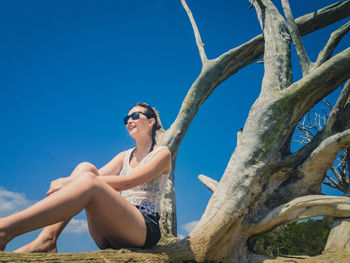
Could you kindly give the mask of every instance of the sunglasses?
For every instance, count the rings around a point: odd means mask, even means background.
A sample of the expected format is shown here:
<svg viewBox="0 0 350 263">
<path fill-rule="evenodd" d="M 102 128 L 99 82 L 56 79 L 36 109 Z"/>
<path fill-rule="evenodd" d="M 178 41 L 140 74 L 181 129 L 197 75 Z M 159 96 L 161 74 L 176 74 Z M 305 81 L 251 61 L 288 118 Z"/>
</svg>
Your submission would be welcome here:
<svg viewBox="0 0 350 263">
<path fill-rule="evenodd" d="M 148 118 L 149 118 L 151 117 L 146 114 L 142 112 L 138 111 L 137 112 L 133 112 L 132 114 L 126 116 L 124 119 L 123 119 L 125 126 L 130 118 L 133 120 L 136 120 L 140 118 L 140 114 L 142 114 L 146 116 Z"/>
</svg>

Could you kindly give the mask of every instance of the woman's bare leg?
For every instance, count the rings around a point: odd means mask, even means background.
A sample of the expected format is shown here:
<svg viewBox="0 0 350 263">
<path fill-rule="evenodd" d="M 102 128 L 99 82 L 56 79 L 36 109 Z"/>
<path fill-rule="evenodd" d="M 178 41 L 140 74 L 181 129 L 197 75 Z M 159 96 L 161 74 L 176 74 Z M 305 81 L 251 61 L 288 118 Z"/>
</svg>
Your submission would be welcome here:
<svg viewBox="0 0 350 263">
<path fill-rule="evenodd" d="M 68 219 L 55 224 L 44 227 L 40 233 L 37 238 L 30 243 L 21 247 L 14 251 L 16 253 L 29 253 L 42 252 L 57 253 L 57 242 L 58 238 L 65 227 L 69 222 L 71 218 Z M 98 171 L 95 166 L 87 162 L 83 162 L 76 166 L 72 173 L 71 173 L 70 177 L 74 178 L 78 178 L 82 174 L 87 172 L 91 172 L 97 176 L 99 176 Z"/>
<path fill-rule="evenodd" d="M 146 226 L 144 218 L 140 211 L 113 189 L 107 185 L 108 189 L 106 187 L 105 195 L 99 195 L 99 201 L 101 205 L 92 206 L 85 209 L 90 234 L 99 248 L 104 249 L 109 247 L 118 248 L 129 246 L 139 247 L 143 246 L 146 238 Z"/>
<path fill-rule="evenodd" d="M 87 219 L 89 232 L 91 236 L 95 242 L 97 246 L 101 249 L 106 249 L 111 247 L 111 245 L 106 238 L 101 229 L 97 223 L 94 219 L 92 215 L 90 215 L 86 210 L 86 217 Z"/>
<path fill-rule="evenodd" d="M 44 227 L 44 228 L 37 237 L 37 238 L 28 244 L 24 245 L 13 252 L 17 253 L 33 253 L 40 252 L 57 253 L 57 240 L 60 234 L 68 223 L 69 223 L 70 219 L 55 224 Z"/>
<path fill-rule="evenodd" d="M 116 191 L 111 187 L 97 178 L 93 173 L 86 173 L 65 187 L 27 209 L 16 214 L 0 219 L 0 250 L 4 250 L 8 241 L 19 235 L 45 226 L 54 224 L 68 219 L 75 215 L 85 208 L 94 218 L 108 242 L 115 246 L 121 245 L 142 246 L 144 243 L 146 235 L 146 226 L 142 214 Z"/>
</svg>

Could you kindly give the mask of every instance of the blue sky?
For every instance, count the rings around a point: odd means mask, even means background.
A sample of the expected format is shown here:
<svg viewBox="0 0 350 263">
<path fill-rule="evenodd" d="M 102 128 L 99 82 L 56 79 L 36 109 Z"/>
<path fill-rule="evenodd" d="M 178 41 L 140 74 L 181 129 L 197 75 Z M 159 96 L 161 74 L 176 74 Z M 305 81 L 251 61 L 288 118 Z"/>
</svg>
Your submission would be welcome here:
<svg viewBox="0 0 350 263">
<path fill-rule="evenodd" d="M 190 23 L 179 1 L 173 0 L 94 1 L 88 0 L 63 1 L 23 0 L 1 0 L 0 5 L 0 126 L 0 217 L 19 210 L 43 198 L 52 180 L 69 175 L 76 165 L 83 161 L 88 161 L 100 168 L 119 152 L 134 146 L 133 139 L 128 136 L 122 121 L 129 108 L 138 101 L 145 101 L 159 109 L 164 128 L 168 128 L 175 119 L 187 91 L 201 70 L 201 64 Z M 179 234 L 186 235 L 203 213 L 211 194 L 196 178 L 200 173 L 219 180 L 235 147 L 237 131 L 243 126 L 251 106 L 259 94 L 263 73 L 263 65 L 254 63 L 220 85 L 201 107 L 179 149 L 176 170 L 176 189 Z M 208 58 L 215 58 L 224 52 L 249 40 L 261 32 L 254 9 L 248 10 L 249 1 L 219 0 L 188 0 L 204 42 Z M 60 252 L 72 252 L 96 250 L 96 246 L 86 231 L 85 215 L 79 214 L 59 239 L 58 248 Z M 346 22 L 342 21 L 304 38 L 310 57 L 314 60 L 328 38 L 330 33 Z M 337 1 L 315 0 L 294 0 L 291 4 L 295 18 Z M 7 251 L 11 251 L 33 239 L 37 233 L 36 231 L 17 238 L 8 245 Z M 338 50 L 342 50 L 350 45 L 348 35 L 341 43 Z M 298 64 L 294 59 L 295 79 L 300 78 Z M 338 194 L 326 188 L 327 193 Z"/>
</svg>

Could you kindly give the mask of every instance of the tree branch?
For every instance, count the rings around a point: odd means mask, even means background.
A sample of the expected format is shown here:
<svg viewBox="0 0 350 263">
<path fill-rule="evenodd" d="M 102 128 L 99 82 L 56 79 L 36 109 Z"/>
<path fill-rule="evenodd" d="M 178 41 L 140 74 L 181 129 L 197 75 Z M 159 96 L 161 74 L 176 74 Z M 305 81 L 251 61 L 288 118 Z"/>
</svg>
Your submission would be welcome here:
<svg viewBox="0 0 350 263">
<path fill-rule="evenodd" d="M 192 13 L 187 4 L 185 0 L 180 0 L 182 5 L 187 13 L 191 23 L 194 33 L 196 41 L 197 46 L 199 51 L 201 60 L 203 65 L 207 63 L 208 60 L 206 55 L 203 42 L 202 42 L 200 34 L 195 21 L 193 17 Z"/>
<path fill-rule="evenodd" d="M 323 50 L 320 52 L 316 62 L 314 66 L 317 67 L 319 66 L 329 59 L 332 55 L 335 49 L 343 37 L 349 32 L 350 28 L 350 21 L 344 25 L 340 28 L 332 33 L 331 36 Z"/>
<path fill-rule="evenodd" d="M 277 226 L 288 223 L 294 222 L 299 220 L 306 219 L 312 217 L 323 216 L 346 217 L 350 217 L 350 198 L 342 196 L 336 196 L 310 195 L 297 198 L 291 201 L 276 208 L 259 221 L 252 229 L 252 233 L 255 234 L 265 232 Z"/>
<path fill-rule="evenodd" d="M 314 135 L 308 130 L 308 126 L 299 123 L 296 128 L 296 129 L 301 135 L 305 135 L 303 136 L 296 136 L 296 137 L 304 139 L 306 139 L 308 143 L 309 142 L 314 138 Z"/>
<path fill-rule="evenodd" d="M 343 178 L 342 177 L 334 166 L 332 166 L 331 169 L 333 173 L 336 177 L 339 182 L 341 183 L 343 180 Z"/>
<path fill-rule="evenodd" d="M 318 147 L 314 150 L 306 161 L 302 165 L 300 169 L 301 174 L 305 175 L 305 179 L 303 179 L 303 185 L 309 180 L 314 182 L 322 179 L 327 170 L 331 167 L 333 162 L 339 151 L 347 147 L 350 143 L 350 129 L 343 132 L 333 135 L 322 141 Z"/>
<path fill-rule="evenodd" d="M 264 55 L 264 65 L 265 71 L 262 83 L 262 92 L 269 92 L 272 90 L 276 91 L 285 89 L 287 87 L 292 83 L 292 79 L 290 41 L 291 41 L 288 27 L 282 16 L 279 13 L 277 9 L 270 0 L 261 0 L 253 2 L 263 33 L 265 42 Z"/>
<path fill-rule="evenodd" d="M 264 40 L 262 35 L 259 35 L 240 46 L 228 51 L 217 58 L 218 64 L 221 68 L 221 72 L 219 76 L 223 81 L 243 68 L 263 57 L 264 51 Z M 305 35 L 327 26 L 333 23 L 341 20 L 349 16 L 350 10 L 350 1 L 343 2 L 339 2 L 305 15 L 296 19 L 300 35 Z"/>
<path fill-rule="evenodd" d="M 321 190 L 322 181 L 328 169 L 332 167 L 333 162 L 339 152 L 350 144 L 349 142 L 350 138 L 350 129 L 336 134 L 325 139 L 326 136 L 324 130 L 320 131 L 311 142 L 305 145 L 305 146 L 295 153 L 290 155 L 282 161 L 280 165 L 284 167 L 289 167 L 292 169 L 298 169 L 297 173 L 293 173 L 291 176 L 295 182 L 287 186 L 280 189 L 280 191 L 287 191 L 292 194 L 299 191 L 299 195 L 318 194 Z"/>
<path fill-rule="evenodd" d="M 350 1 L 340 1 L 330 5 L 326 7 L 313 12 L 296 19 L 296 23 L 298 24 L 299 31 L 302 36 L 310 33 L 333 23 L 342 19 L 349 17 L 350 7 Z"/>
<path fill-rule="evenodd" d="M 180 144 L 198 110 L 200 106 L 219 84 L 221 81 L 217 78 L 215 69 L 213 69 L 213 64 L 215 64 L 215 61 L 209 60 L 204 66 L 201 73 L 192 85 L 187 94 L 182 104 L 179 112 L 176 119 L 170 127 L 166 132 L 164 139 L 164 144 L 172 151 L 173 155 L 175 155 Z"/>
<path fill-rule="evenodd" d="M 350 80 L 348 80 L 341 92 L 335 105 L 330 113 L 329 117 L 325 126 L 325 131 L 328 135 L 332 132 L 333 128 L 338 128 L 339 131 L 339 127 L 334 127 L 340 120 L 342 123 L 342 127 L 346 127 L 350 125 L 350 111 L 348 114 L 344 114 L 345 109 L 346 105 L 350 108 Z"/>
<path fill-rule="evenodd" d="M 338 162 L 338 163 L 337 167 L 332 166 L 332 170 L 334 174 L 337 173 L 336 176 L 344 190 L 343 191 L 345 195 L 350 196 L 350 192 L 347 193 L 349 186 L 350 166 L 349 168 L 350 163 L 350 159 L 349 154 L 350 147 L 348 147 L 342 151 L 341 156 L 342 160 Z"/>
<path fill-rule="evenodd" d="M 263 35 L 259 35 L 246 43 L 227 52 L 213 60 L 209 60 L 187 94 L 176 119 L 169 129 L 166 132 L 164 139 L 164 144 L 168 146 L 175 157 L 178 148 L 189 126 L 200 106 L 216 87 L 221 83 L 241 69 L 263 57 L 264 43 Z M 350 8 L 350 0 L 334 4 L 296 19 L 301 36 L 317 30 L 333 23 L 349 16 Z M 194 98 L 200 98 L 199 100 Z"/>
<path fill-rule="evenodd" d="M 329 94 L 350 78 L 350 47 L 330 59 L 321 66 L 315 69 L 300 80 L 294 83 L 289 87 L 281 92 L 282 97 L 288 99 L 288 103 L 292 103 L 295 113 L 293 116 L 293 120 L 291 123 L 294 127 L 298 122 L 316 103 Z M 284 103 L 287 103 L 285 100 Z"/>
<path fill-rule="evenodd" d="M 341 93 L 338 98 L 337 102 L 330 113 L 326 124 L 323 130 L 318 132 L 315 136 L 310 143 L 307 144 L 295 153 L 292 155 L 286 158 L 286 166 L 288 166 L 302 162 L 311 154 L 311 152 L 317 148 L 324 138 L 329 136 L 333 133 L 342 131 L 350 128 L 350 81 L 348 81 L 344 87 Z"/>
<path fill-rule="evenodd" d="M 282 6 L 287 20 L 288 26 L 289 31 L 291 35 L 299 60 L 301 67 L 303 75 L 304 76 L 308 73 L 312 64 L 308 56 L 302 41 L 298 28 L 297 24 L 296 24 L 293 16 L 291 10 L 288 0 L 282 0 Z"/>
<path fill-rule="evenodd" d="M 202 184 L 204 184 L 211 192 L 215 192 L 216 188 L 219 183 L 215 180 L 206 176 L 201 174 L 201 175 L 198 176 L 198 178 Z"/>
<path fill-rule="evenodd" d="M 327 182 L 323 182 L 324 184 L 337 189 L 343 192 L 344 191 L 342 187 L 339 183 L 339 182 L 336 181 L 327 175 L 326 174 L 326 178 L 332 183 Z"/>
<path fill-rule="evenodd" d="M 339 184 L 334 184 L 327 182 L 323 182 L 323 184 L 328 186 L 332 188 L 334 188 L 342 192 L 344 192 L 344 191 L 341 186 L 337 185 Z"/>
</svg>

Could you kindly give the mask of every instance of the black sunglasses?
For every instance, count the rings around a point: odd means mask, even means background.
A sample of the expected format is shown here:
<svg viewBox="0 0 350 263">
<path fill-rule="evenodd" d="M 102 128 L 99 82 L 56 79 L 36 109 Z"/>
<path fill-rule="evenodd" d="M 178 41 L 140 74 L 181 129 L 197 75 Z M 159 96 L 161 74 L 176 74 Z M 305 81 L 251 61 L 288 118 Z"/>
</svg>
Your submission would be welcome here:
<svg viewBox="0 0 350 263">
<path fill-rule="evenodd" d="M 133 112 L 132 114 L 126 116 L 124 119 L 123 119 L 125 126 L 130 118 L 133 120 L 136 120 L 140 118 L 140 114 L 142 114 L 146 116 L 148 118 L 149 118 L 151 117 L 146 114 L 142 112 L 138 111 L 137 112 Z"/>
</svg>

